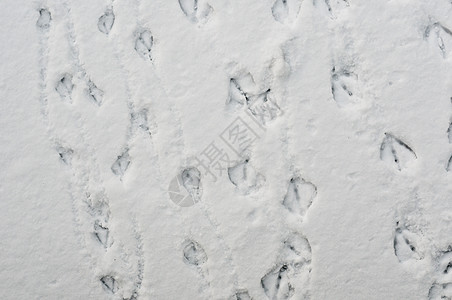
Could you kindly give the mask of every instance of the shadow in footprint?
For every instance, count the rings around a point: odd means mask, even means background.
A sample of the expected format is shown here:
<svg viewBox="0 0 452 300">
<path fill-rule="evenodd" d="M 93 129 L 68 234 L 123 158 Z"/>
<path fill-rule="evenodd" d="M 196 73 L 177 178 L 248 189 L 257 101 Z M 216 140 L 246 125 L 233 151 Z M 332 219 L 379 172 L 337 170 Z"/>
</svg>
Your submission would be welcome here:
<svg viewBox="0 0 452 300">
<path fill-rule="evenodd" d="M 115 16 L 112 9 L 107 9 L 103 15 L 98 19 L 98 27 L 99 31 L 107 35 L 109 34 L 114 24 L 115 20 Z"/>
<path fill-rule="evenodd" d="M 113 294 L 115 294 L 119 289 L 116 280 L 113 276 L 107 275 L 100 278 L 101 283 L 105 290 Z"/>
<path fill-rule="evenodd" d="M 272 8 L 272 14 L 275 20 L 281 23 L 291 23 L 295 22 L 298 16 L 300 9 L 302 0 L 276 0 L 273 5 Z"/>
<path fill-rule="evenodd" d="M 447 134 L 449 143 L 452 143 L 452 122 L 450 122 L 450 124 L 447 130 Z"/>
<path fill-rule="evenodd" d="M 265 293 L 269 299 L 274 300 L 279 300 L 288 299 L 293 296 L 294 292 L 294 288 L 290 282 L 288 274 L 288 267 L 285 263 L 284 265 L 276 267 L 266 274 L 261 280 L 261 285 Z"/>
<path fill-rule="evenodd" d="M 51 14 L 49 10 L 44 8 L 41 8 L 39 11 L 39 17 L 36 24 L 39 28 L 43 29 L 47 29 L 50 27 L 50 23 L 52 19 L 51 16 Z"/>
<path fill-rule="evenodd" d="M 317 187 L 313 184 L 304 180 L 304 179 L 298 177 L 294 177 L 290 180 L 287 192 L 282 203 L 289 211 L 298 215 L 304 217 L 307 211 L 311 205 L 314 199 L 317 194 Z"/>
<path fill-rule="evenodd" d="M 72 102 L 71 96 L 74 86 L 72 81 L 73 77 L 71 74 L 65 74 L 57 83 L 55 87 L 55 89 L 58 93 L 62 99 L 68 102 Z"/>
<path fill-rule="evenodd" d="M 56 149 L 60 158 L 65 164 L 70 165 L 71 165 L 72 160 L 74 153 L 73 149 L 64 147 L 60 145 L 57 145 Z"/>
<path fill-rule="evenodd" d="M 199 266 L 205 263 L 208 259 L 207 255 L 205 251 L 200 244 L 195 241 L 191 240 L 189 240 L 184 243 L 183 250 L 183 258 L 185 263 L 191 265 L 195 266 Z"/>
<path fill-rule="evenodd" d="M 116 175 L 122 178 L 129 166 L 131 162 L 130 157 L 127 148 L 122 154 L 118 156 L 116 160 L 111 167 L 112 172 Z"/>
<path fill-rule="evenodd" d="M 229 94 L 228 96 L 227 105 L 236 105 L 241 106 L 248 102 L 248 97 L 239 84 L 236 79 L 232 78 L 230 79 L 229 88 Z"/>
<path fill-rule="evenodd" d="M 243 193 L 247 194 L 254 190 L 258 189 L 262 186 L 265 181 L 264 176 L 257 172 L 251 164 L 250 165 L 249 159 L 246 159 L 233 166 L 228 168 L 228 176 L 230 181 Z"/>
</svg>

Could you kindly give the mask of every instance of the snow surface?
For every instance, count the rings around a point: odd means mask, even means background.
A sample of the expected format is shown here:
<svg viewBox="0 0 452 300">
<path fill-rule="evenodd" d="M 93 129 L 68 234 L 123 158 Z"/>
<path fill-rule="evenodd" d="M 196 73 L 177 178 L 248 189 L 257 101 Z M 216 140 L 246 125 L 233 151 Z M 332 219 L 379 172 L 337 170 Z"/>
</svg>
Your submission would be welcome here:
<svg viewBox="0 0 452 300">
<path fill-rule="evenodd" d="M 45 1 L 3 0 L 0 22 L 1 167 L 0 178 L 0 299 L 452 299 L 452 5 L 451 1 L 265 0 L 233 1 L 209 0 L 110 0 Z"/>
</svg>

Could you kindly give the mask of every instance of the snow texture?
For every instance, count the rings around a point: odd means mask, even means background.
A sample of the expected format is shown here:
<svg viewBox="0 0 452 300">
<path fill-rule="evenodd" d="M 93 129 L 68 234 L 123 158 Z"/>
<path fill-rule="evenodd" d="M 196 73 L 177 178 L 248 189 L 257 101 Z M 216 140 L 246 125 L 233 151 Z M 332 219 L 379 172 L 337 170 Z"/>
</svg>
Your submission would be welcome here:
<svg viewBox="0 0 452 300">
<path fill-rule="evenodd" d="M 220 1 L 216 0 L 63 0 L 4 0 L 0 29 L 1 50 L 0 171 L 0 299 L 175 299 L 280 300 L 287 299 L 452 299 L 452 2 L 448 0 L 427 1 L 283 0 Z"/>
</svg>

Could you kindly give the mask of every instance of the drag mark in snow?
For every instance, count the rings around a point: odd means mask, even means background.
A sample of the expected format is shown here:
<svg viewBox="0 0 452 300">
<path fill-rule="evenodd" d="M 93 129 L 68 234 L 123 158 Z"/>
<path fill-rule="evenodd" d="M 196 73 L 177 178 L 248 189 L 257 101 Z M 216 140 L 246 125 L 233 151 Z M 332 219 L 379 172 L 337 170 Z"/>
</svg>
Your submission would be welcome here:
<svg viewBox="0 0 452 300">
<path fill-rule="evenodd" d="M 188 207 L 193 205 L 197 202 L 184 187 L 182 179 L 180 175 L 179 175 L 175 177 L 174 177 L 172 181 L 170 182 L 168 190 L 171 201 L 177 205 L 181 206 L 182 207 Z"/>
<path fill-rule="evenodd" d="M 142 237 L 139 231 L 138 230 L 138 225 L 136 222 L 135 217 L 133 221 L 134 226 L 134 230 L 135 238 L 137 245 L 136 250 L 137 264 L 137 268 L 136 277 L 133 283 L 133 287 L 130 298 L 126 298 L 123 300 L 134 300 L 138 299 L 139 293 L 141 289 L 143 281 L 144 275 L 144 270 L 145 264 L 143 244 Z"/>
<path fill-rule="evenodd" d="M 391 134 L 389 133 L 385 133 L 385 138 L 384 138 L 380 147 L 380 159 L 400 171 L 408 166 L 413 160 L 417 159 L 417 156 L 413 150 L 405 143 Z"/>
<path fill-rule="evenodd" d="M 236 268 L 232 258 L 232 251 L 225 241 L 219 230 L 219 223 L 212 217 L 204 203 L 200 201 L 202 193 L 201 178 L 201 172 L 195 167 L 189 167 L 184 169 L 181 173 L 172 180 L 169 187 L 169 191 L 170 199 L 176 204 L 183 207 L 191 206 L 199 202 L 201 208 L 204 215 L 207 219 L 214 230 L 216 236 L 219 241 L 224 253 L 225 258 L 232 269 L 233 283 L 233 288 L 237 290 L 238 282 Z M 207 269 L 203 267 L 204 264 L 207 260 L 207 256 L 200 244 L 192 240 L 186 240 L 183 246 L 183 254 L 184 260 L 187 264 L 198 267 L 198 272 L 203 280 L 205 288 L 204 292 L 210 287 L 210 283 L 206 279 Z"/>
<path fill-rule="evenodd" d="M 243 161 L 243 156 L 260 136 L 258 132 L 265 131 L 268 124 L 282 114 L 282 112 L 276 101 L 275 97 L 269 88 L 263 90 L 257 86 L 251 74 L 243 70 L 236 76 L 229 77 L 229 86 L 228 97 L 226 101 L 226 108 L 238 112 L 242 112 L 243 117 L 239 116 L 219 134 L 219 141 L 213 141 L 201 152 L 199 156 L 195 157 L 193 165 L 201 169 L 207 175 L 211 177 L 215 181 L 227 171 L 231 180 L 231 174 L 236 168 L 246 172 L 247 170 Z M 248 175 L 244 172 L 241 180 L 236 178 L 231 181 L 237 186 L 241 186 L 248 189 L 255 185 L 251 182 L 246 183 L 250 178 L 243 179 Z M 248 184 L 248 188 L 244 187 Z"/>
<path fill-rule="evenodd" d="M 202 194 L 201 179 L 201 174 L 199 170 L 195 167 L 191 167 L 184 169 L 180 175 L 182 184 L 185 189 L 190 195 L 192 198 L 194 202 L 199 202 Z"/>
<path fill-rule="evenodd" d="M 243 113 L 243 117 L 239 116 L 232 121 L 219 135 L 219 141 L 212 141 L 194 160 L 193 165 L 201 169 L 207 175 L 212 177 L 214 182 L 228 170 L 243 164 L 242 156 L 246 153 L 256 140 L 260 138 L 259 132 L 266 130 L 265 126 L 282 114 L 282 112 L 269 88 L 263 92 L 255 91 L 252 93 L 244 90 L 244 85 L 251 90 L 256 88 L 254 81 L 249 72 L 240 76 L 229 78 L 229 93 L 226 102 L 226 108 L 236 110 Z M 236 186 L 237 181 L 233 182 Z M 246 110 L 242 110 L 245 106 Z"/>
<path fill-rule="evenodd" d="M 111 167 L 112 172 L 122 180 L 131 163 L 131 158 L 129 154 L 130 144 L 131 140 L 141 131 L 150 137 L 152 142 L 152 135 L 151 131 L 156 131 L 157 126 L 154 122 L 149 122 L 149 116 L 153 117 L 149 109 L 144 107 L 136 108 L 130 86 L 130 79 L 129 72 L 123 64 L 121 60 L 120 52 L 117 47 L 117 41 L 115 41 L 115 36 L 112 36 L 112 44 L 114 55 L 117 60 L 124 78 L 127 96 L 126 103 L 129 111 L 130 121 L 127 136 L 127 140 L 122 150 L 113 163 Z M 135 45 L 136 52 L 144 59 L 152 61 L 151 52 L 153 44 L 153 36 L 149 30 L 145 29 L 136 34 Z M 113 7 L 111 6 L 99 20 L 99 31 L 109 34 L 114 22 L 115 18 L 113 11 Z M 89 94 L 92 101 L 98 105 L 102 104 L 104 92 L 98 88 L 95 84 L 90 81 L 90 85 Z M 155 144 L 152 144 L 154 149 Z"/>
<path fill-rule="evenodd" d="M 229 82 L 228 97 L 226 103 L 227 106 L 231 108 L 241 108 L 248 103 L 251 92 L 256 84 L 251 73 L 244 70 L 241 70 L 238 74 L 234 74 L 234 76 L 229 78 Z"/>
</svg>

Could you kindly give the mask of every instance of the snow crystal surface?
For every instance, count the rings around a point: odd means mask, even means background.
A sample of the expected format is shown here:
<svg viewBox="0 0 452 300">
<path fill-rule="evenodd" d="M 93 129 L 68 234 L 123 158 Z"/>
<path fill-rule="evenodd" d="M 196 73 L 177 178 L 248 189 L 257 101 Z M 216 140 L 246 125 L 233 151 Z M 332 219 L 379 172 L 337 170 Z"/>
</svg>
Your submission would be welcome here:
<svg viewBox="0 0 452 300">
<path fill-rule="evenodd" d="M 365 1 L 351 0 L 258 0 L 236 1 L 206 0 L 36 0 L 4 0 L 0 28 L 0 133 L 0 299 L 238 299 L 271 300 L 294 299 L 452 299 L 452 1 L 400 0 Z"/>
</svg>

